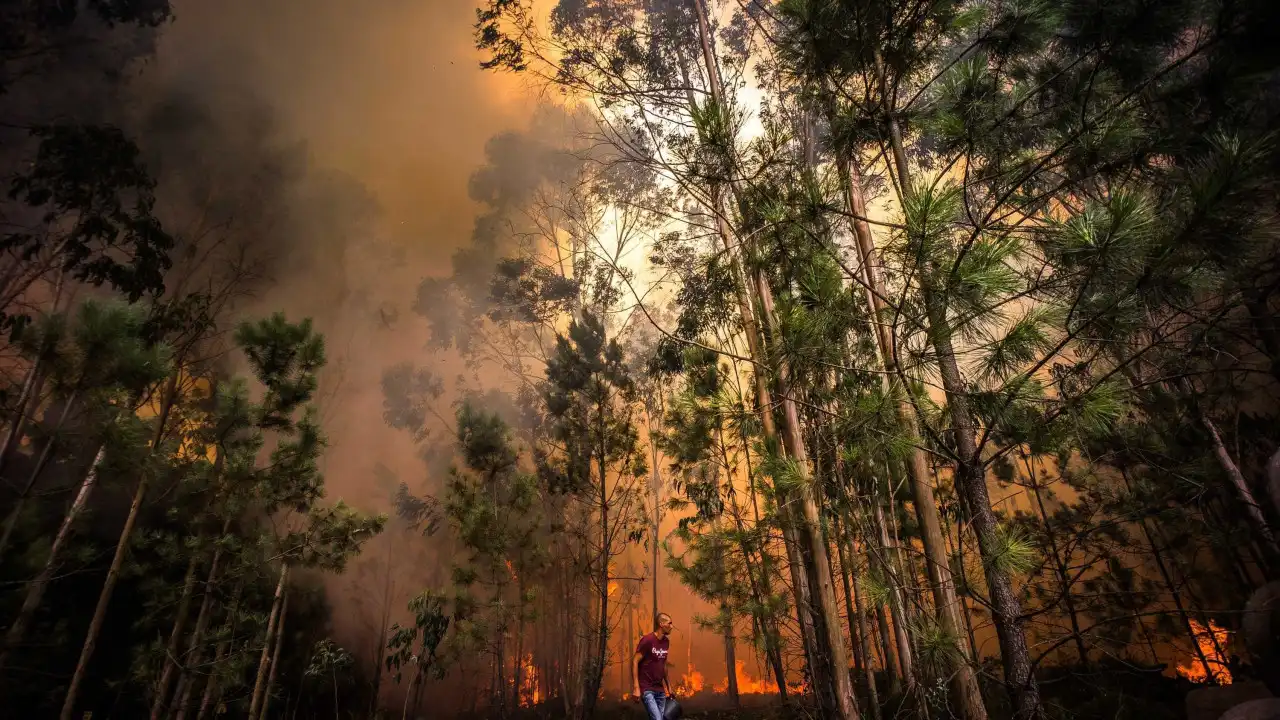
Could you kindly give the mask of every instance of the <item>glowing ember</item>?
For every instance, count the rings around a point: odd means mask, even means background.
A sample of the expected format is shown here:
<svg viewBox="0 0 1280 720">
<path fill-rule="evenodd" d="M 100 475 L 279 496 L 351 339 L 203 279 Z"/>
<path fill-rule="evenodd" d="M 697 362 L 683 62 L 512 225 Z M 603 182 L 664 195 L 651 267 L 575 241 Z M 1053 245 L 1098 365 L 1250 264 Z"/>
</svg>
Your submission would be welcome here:
<svg viewBox="0 0 1280 720">
<path fill-rule="evenodd" d="M 514 582 L 518 581 L 518 577 L 510 560 L 506 560 L 505 564 L 511 576 L 512 581 Z"/>
<path fill-rule="evenodd" d="M 1195 620 L 1190 620 L 1191 629 L 1200 651 L 1208 662 L 1208 670 L 1201 661 L 1199 655 L 1193 654 L 1178 664 L 1175 671 L 1180 676 L 1197 683 L 1206 683 L 1211 682 L 1223 685 L 1232 684 L 1232 678 L 1225 659 L 1219 651 L 1220 647 L 1224 653 L 1229 641 L 1230 632 L 1211 621 L 1207 629 Z"/>
<path fill-rule="evenodd" d="M 608 583 L 607 590 L 608 595 L 612 596 L 615 593 L 619 586 L 617 582 L 612 581 Z"/>
</svg>

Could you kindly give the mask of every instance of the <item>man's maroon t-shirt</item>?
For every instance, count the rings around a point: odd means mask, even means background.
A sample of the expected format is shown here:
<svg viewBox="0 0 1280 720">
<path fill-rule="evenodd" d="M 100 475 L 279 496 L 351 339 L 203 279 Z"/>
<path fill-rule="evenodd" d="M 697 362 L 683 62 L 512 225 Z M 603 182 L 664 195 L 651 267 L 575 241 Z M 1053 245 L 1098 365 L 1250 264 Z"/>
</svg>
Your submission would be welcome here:
<svg viewBox="0 0 1280 720">
<path fill-rule="evenodd" d="M 638 682 L 641 692 L 648 690 L 662 692 L 664 688 L 665 668 L 670 642 L 669 637 L 657 638 L 653 632 L 642 637 L 636 649 L 636 653 L 642 656 L 638 666 Z"/>
</svg>

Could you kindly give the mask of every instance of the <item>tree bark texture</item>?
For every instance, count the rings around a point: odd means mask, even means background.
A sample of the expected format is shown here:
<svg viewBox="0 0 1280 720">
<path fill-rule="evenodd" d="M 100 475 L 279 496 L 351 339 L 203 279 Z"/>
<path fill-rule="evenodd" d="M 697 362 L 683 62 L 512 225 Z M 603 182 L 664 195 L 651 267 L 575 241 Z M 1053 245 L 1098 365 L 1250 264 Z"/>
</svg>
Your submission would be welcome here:
<svg viewBox="0 0 1280 720">
<path fill-rule="evenodd" d="M 81 483 L 75 499 L 65 516 L 52 545 L 45 563 L 40 572 L 28 585 L 24 601 L 17 616 L 6 634 L 3 648 L 0 652 L 0 672 L 8 667 L 9 656 L 22 642 L 58 566 L 61 554 L 65 550 L 75 523 L 87 507 L 89 498 L 97 483 L 99 466 L 105 455 L 105 445 L 97 451 L 92 465 Z"/>
<path fill-rule="evenodd" d="M 286 591 L 286 586 L 289 569 L 287 562 L 283 562 L 267 625 L 267 633 L 262 650 L 256 674 L 255 683 L 250 706 L 249 718 L 257 718 L 262 705 L 268 668 L 270 663 L 270 655 L 275 639 L 275 634 L 277 619 L 280 613 Z"/>
</svg>

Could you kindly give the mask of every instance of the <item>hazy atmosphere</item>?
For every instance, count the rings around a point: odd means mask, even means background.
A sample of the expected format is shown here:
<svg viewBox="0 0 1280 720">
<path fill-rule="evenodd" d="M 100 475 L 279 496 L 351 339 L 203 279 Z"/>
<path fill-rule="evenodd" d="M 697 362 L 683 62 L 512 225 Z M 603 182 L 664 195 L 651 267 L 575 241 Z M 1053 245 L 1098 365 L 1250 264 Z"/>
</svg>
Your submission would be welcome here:
<svg viewBox="0 0 1280 720">
<path fill-rule="evenodd" d="M 116 719 L 881 720 L 1280 720 L 1280 42 L 1280 6 L 1268 0 L 366 0 L 0 0 L 0 718 Z"/>
</svg>

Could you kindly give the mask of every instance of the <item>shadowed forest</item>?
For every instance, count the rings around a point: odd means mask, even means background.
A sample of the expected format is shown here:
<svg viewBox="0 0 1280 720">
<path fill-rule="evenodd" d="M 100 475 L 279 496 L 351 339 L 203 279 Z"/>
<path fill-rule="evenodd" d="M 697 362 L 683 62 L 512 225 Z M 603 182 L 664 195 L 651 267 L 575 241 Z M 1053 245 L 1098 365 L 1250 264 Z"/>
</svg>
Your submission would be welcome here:
<svg viewBox="0 0 1280 720">
<path fill-rule="evenodd" d="M 215 0 L 0 0 L 0 717 L 109 720 L 642 719 L 632 655 L 660 611 L 675 621 L 667 672 L 687 717 L 721 720 L 1263 720 L 1280 716 L 1280 5 L 1271 0 Z"/>
</svg>

